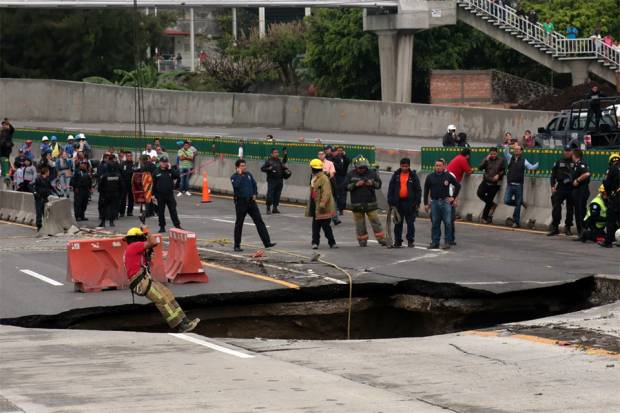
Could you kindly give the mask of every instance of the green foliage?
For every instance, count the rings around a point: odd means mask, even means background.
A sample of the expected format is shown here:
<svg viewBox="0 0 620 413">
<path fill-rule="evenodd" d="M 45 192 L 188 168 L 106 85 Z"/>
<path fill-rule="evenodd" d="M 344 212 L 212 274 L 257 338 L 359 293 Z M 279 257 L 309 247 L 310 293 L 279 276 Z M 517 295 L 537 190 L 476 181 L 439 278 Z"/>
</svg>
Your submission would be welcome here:
<svg viewBox="0 0 620 413">
<path fill-rule="evenodd" d="M 135 66 L 134 30 L 135 14 L 129 10 L 60 10 L 8 9 L 0 9 L 0 75 L 11 77 L 51 78 L 59 79 L 78 80 L 91 76 L 110 78 L 116 69 L 128 70 Z M 158 16 L 139 14 L 137 35 L 138 50 L 143 55 L 149 44 L 155 47 L 163 34 L 163 30 L 172 18 L 172 14 L 159 12 Z"/>
<path fill-rule="evenodd" d="M 376 35 L 363 31 L 362 10 L 332 9 L 320 9 L 307 19 L 308 29 L 305 62 L 309 72 L 309 77 L 317 84 L 320 95 L 346 98 L 369 99 L 380 99 L 380 79 L 378 45 Z"/>
<path fill-rule="evenodd" d="M 205 73 L 208 78 L 213 80 L 228 92 L 246 92 L 266 73 L 274 69 L 273 64 L 267 60 L 258 58 L 239 56 L 214 56 L 206 61 L 204 65 Z"/>
<path fill-rule="evenodd" d="M 533 9 L 537 11 L 541 22 L 548 18 L 554 22 L 557 31 L 565 31 L 568 25 L 572 25 L 576 27 L 580 30 L 580 37 L 586 37 L 590 36 L 596 27 L 600 26 L 602 33 L 610 33 L 617 39 L 620 35 L 620 5 L 617 0 L 548 0 L 544 1 L 528 0 L 523 0 L 519 2 L 520 6 L 527 10 Z"/>
</svg>

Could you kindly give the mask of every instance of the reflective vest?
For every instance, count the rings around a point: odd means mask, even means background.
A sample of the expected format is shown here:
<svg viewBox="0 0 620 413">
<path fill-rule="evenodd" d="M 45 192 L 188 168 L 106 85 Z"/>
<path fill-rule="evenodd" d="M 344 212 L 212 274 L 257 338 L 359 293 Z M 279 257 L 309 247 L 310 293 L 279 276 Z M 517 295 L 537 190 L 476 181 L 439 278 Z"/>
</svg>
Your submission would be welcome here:
<svg viewBox="0 0 620 413">
<path fill-rule="evenodd" d="M 590 203 L 590 205 L 595 204 L 600 207 L 600 212 L 599 217 L 595 225 L 599 229 L 603 229 L 606 225 L 606 216 L 607 208 L 605 203 L 600 194 L 598 194 Z M 590 206 L 589 206 L 585 217 L 584 222 L 588 220 L 590 216 Z"/>
</svg>

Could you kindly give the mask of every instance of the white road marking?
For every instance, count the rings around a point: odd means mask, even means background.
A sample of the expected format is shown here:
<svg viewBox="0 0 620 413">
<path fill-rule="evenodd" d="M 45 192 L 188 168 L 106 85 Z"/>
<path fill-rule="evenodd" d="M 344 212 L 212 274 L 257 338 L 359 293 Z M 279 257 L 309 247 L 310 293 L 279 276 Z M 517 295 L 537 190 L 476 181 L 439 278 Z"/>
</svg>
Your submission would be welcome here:
<svg viewBox="0 0 620 413">
<path fill-rule="evenodd" d="M 237 351 L 203 340 L 185 334 L 171 333 L 168 334 L 172 336 L 186 341 L 206 347 L 226 354 L 241 358 L 254 358 L 255 356 Z"/>
<path fill-rule="evenodd" d="M 27 269 L 20 269 L 20 272 L 24 273 L 38 279 L 54 286 L 61 286 L 64 284 L 45 276 L 31 270 Z"/>
<path fill-rule="evenodd" d="M 215 218 L 209 218 L 210 220 L 220 222 L 226 223 L 230 223 L 235 224 L 235 222 L 234 220 L 230 220 Z M 254 226 L 256 225 L 252 223 L 244 222 L 244 225 Z M 266 225 L 266 228 L 271 228 L 270 226 Z"/>
<path fill-rule="evenodd" d="M 454 282 L 460 285 L 496 285 L 517 284 L 526 283 L 533 284 L 537 284 L 544 285 L 549 284 L 568 283 L 577 281 L 579 279 L 570 279 L 568 280 L 544 281 L 534 281 L 530 280 L 516 281 L 500 281 L 478 282 Z"/>
<path fill-rule="evenodd" d="M 364 271 L 368 272 L 378 268 L 406 263 L 408 263 L 418 261 L 423 259 L 432 258 L 439 256 L 439 254 L 433 253 L 428 253 L 430 254 L 426 254 L 419 256 L 403 260 L 396 261 L 391 263 L 384 264 L 377 266 L 365 268 Z"/>
</svg>

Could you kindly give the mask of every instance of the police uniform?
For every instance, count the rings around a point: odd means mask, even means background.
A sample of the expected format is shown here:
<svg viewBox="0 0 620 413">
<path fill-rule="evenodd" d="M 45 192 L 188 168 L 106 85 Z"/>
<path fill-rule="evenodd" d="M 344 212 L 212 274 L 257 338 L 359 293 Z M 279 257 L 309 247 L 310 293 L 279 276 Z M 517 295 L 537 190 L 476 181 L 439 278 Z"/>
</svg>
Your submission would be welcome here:
<svg viewBox="0 0 620 413">
<path fill-rule="evenodd" d="M 266 202 L 267 214 L 271 213 L 273 206 L 273 213 L 279 213 L 278 208 L 282 191 L 283 190 L 285 169 L 287 169 L 285 165 L 287 161 L 287 155 L 284 155 L 283 159 L 271 157 L 265 161 L 264 165 L 261 167 L 261 171 L 267 173 L 267 189 Z"/>
<path fill-rule="evenodd" d="M 581 234 L 583 227 L 583 223 L 587 210 L 588 201 L 590 194 L 589 188 L 590 178 L 589 176 L 585 179 L 578 181 L 579 177 L 586 173 L 589 173 L 589 165 L 582 159 L 574 163 L 573 177 L 572 175 L 573 182 L 572 197 L 574 208 L 575 222 L 578 233 Z"/>
<path fill-rule="evenodd" d="M 231 182 L 234 192 L 234 198 L 236 217 L 234 232 L 234 249 L 241 252 L 241 241 L 243 225 L 246 215 L 250 215 L 255 225 L 261 240 L 266 248 L 276 245 L 270 241 L 270 237 L 255 200 L 257 193 L 257 184 L 251 173 L 247 172 L 242 174 L 236 173 L 231 176 Z"/>
<path fill-rule="evenodd" d="M 174 195 L 174 182 L 179 180 L 180 178 L 178 169 L 162 169 L 160 168 L 155 171 L 153 175 L 153 195 L 157 198 L 158 208 L 158 214 L 160 230 L 159 232 L 165 232 L 166 221 L 165 218 L 165 211 L 167 205 L 171 219 L 175 228 L 180 228 L 181 224 L 177 213 L 175 196 Z M 168 162 L 168 157 L 161 157 L 163 158 L 159 161 Z"/>
<path fill-rule="evenodd" d="M 552 188 L 556 188 L 551 197 L 552 207 L 552 222 L 550 235 L 558 233 L 558 229 L 560 224 L 562 212 L 562 204 L 566 202 L 565 228 L 568 233 L 573 223 L 573 202 L 572 191 L 573 173 L 575 165 L 572 159 L 567 159 L 564 157 L 555 162 L 552 171 L 550 180 Z"/>
<path fill-rule="evenodd" d="M 127 216 L 132 216 L 134 203 L 131 182 L 134 169 L 134 162 L 131 160 L 126 160 L 121 163 L 121 174 L 122 180 L 121 195 L 119 215 L 124 216 L 126 211 Z"/>
<path fill-rule="evenodd" d="M 100 226 L 105 228 L 105 221 L 109 220 L 110 226 L 114 226 L 114 221 L 117 217 L 120 200 L 121 180 L 121 175 L 117 165 L 109 164 L 100 178 L 98 187 L 99 191 L 99 206 L 101 218 Z"/>
<path fill-rule="evenodd" d="M 74 192 L 74 215 L 76 221 L 83 221 L 87 220 L 85 217 L 85 213 L 88 203 L 92 186 L 92 179 L 90 173 L 87 171 L 77 170 L 71 178 L 70 184 Z"/>
</svg>

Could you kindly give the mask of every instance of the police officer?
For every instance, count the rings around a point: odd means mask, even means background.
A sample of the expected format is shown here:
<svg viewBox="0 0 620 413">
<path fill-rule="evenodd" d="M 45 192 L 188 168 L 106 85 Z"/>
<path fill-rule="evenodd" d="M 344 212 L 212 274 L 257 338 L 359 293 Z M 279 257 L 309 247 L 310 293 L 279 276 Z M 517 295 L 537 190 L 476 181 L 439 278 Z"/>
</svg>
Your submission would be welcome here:
<svg viewBox="0 0 620 413">
<path fill-rule="evenodd" d="M 270 158 L 266 160 L 264 164 L 261 168 L 261 171 L 267 173 L 267 182 L 268 186 L 266 200 L 266 212 L 268 215 L 272 213 L 279 214 L 278 205 L 279 205 L 281 193 L 283 189 L 283 182 L 285 178 L 286 171 L 287 153 L 286 149 L 283 149 L 284 158 L 280 159 L 278 149 L 272 149 Z"/>
<path fill-rule="evenodd" d="M 48 201 L 48 197 L 52 194 L 52 188 L 50 178 L 50 170 L 46 165 L 40 168 L 39 176 L 35 179 L 34 186 L 34 194 L 36 217 L 36 223 L 37 231 L 41 230 L 45 205 Z"/>
<path fill-rule="evenodd" d="M 563 157 L 555 162 L 552 171 L 550 180 L 552 196 L 551 195 L 552 207 L 552 222 L 548 236 L 558 235 L 562 212 L 562 204 L 566 201 L 565 231 L 566 235 L 572 235 L 570 228 L 572 226 L 573 214 L 573 202 L 572 193 L 574 178 L 573 180 L 574 167 L 575 165 L 572 158 L 572 150 L 570 146 L 565 146 Z"/>
<path fill-rule="evenodd" d="M 89 170 L 89 165 L 87 161 L 81 161 L 79 167 L 79 169 L 71 176 L 70 185 L 74 193 L 74 214 L 76 222 L 83 221 L 89 220 L 85 217 L 85 213 L 89 200 L 90 194 L 92 190 L 92 179 Z"/>
<path fill-rule="evenodd" d="M 574 149 L 572 152 L 572 157 L 574 164 L 572 188 L 572 197 L 574 206 L 575 222 L 579 238 L 581 234 L 583 226 L 583 221 L 585 217 L 590 193 L 589 189 L 590 175 L 588 164 L 583 159 L 583 152 L 579 149 Z"/>
<path fill-rule="evenodd" d="M 336 184 L 336 202 L 339 215 L 343 215 L 344 211 L 346 207 L 347 195 L 346 180 L 349 166 L 351 161 L 347 156 L 342 146 L 337 146 L 336 151 L 331 158 L 327 158 L 332 161 L 336 170 L 335 180 Z"/>
<path fill-rule="evenodd" d="M 131 152 L 124 152 L 124 158 L 120 165 L 121 169 L 122 184 L 121 193 L 119 216 L 122 217 L 125 215 L 125 210 L 128 217 L 133 216 L 133 206 L 134 204 L 132 188 L 131 184 L 133 173 L 135 166 L 133 161 Z"/>
<path fill-rule="evenodd" d="M 260 238 L 266 249 L 277 245 L 271 242 L 269 234 L 256 203 L 257 191 L 257 184 L 251 173 L 247 171 L 246 160 L 239 159 L 235 162 L 236 172 L 230 177 L 234 192 L 234 198 L 236 217 L 234 232 L 234 251 L 241 252 L 241 240 L 243 225 L 246 215 L 250 215 L 257 229 Z"/>
<path fill-rule="evenodd" d="M 104 169 L 105 172 L 100 176 L 98 185 L 99 195 L 99 200 L 100 220 L 99 227 L 105 227 L 105 220 L 109 221 L 110 227 L 114 227 L 114 220 L 117 218 L 120 201 L 121 181 L 121 176 L 120 169 L 113 156 L 107 156 L 105 163 L 106 167 Z"/>
<path fill-rule="evenodd" d="M 597 241 L 597 239 L 605 238 L 605 231 L 607 212 L 607 198 L 604 185 L 601 184 L 599 188 L 599 192 L 597 196 L 593 198 L 588 207 L 588 210 L 584 219 L 583 228 L 580 239 L 584 243 L 588 241 L 588 240 Z"/>
<path fill-rule="evenodd" d="M 605 241 L 599 244 L 603 247 L 612 248 L 615 234 L 620 225 L 620 153 L 612 153 L 609 158 L 609 167 L 607 171 L 605 179 L 603 183 L 606 195 L 608 198 L 608 205 L 606 224 L 606 234 Z"/>
<path fill-rule="evenodd" d="M 166 205 L 169 210 L 170 217 L 175 228 L 182 228 L 179 220 L 176 207 L 176 202 L 174 194 L 175 181 L 179 181 L 180 177 L 179 172 L 177 168 L 171 168 L 168 157 L 163 155 L 159 161 L 159 169 L 156 170 L 153 176 L 153 195 L 157 198 L 159 223 L 159 233 L 165 232 L 166 221 L 165 216 Z"/>
</svg>

